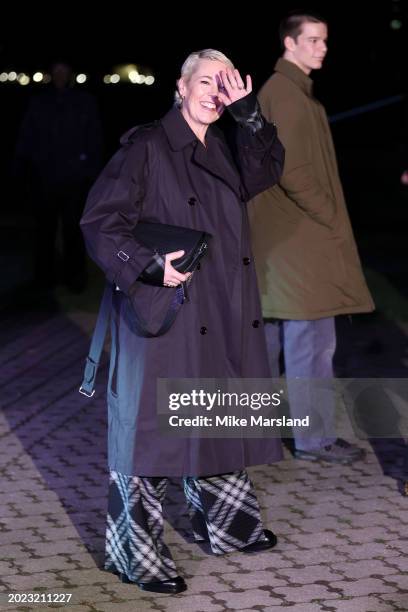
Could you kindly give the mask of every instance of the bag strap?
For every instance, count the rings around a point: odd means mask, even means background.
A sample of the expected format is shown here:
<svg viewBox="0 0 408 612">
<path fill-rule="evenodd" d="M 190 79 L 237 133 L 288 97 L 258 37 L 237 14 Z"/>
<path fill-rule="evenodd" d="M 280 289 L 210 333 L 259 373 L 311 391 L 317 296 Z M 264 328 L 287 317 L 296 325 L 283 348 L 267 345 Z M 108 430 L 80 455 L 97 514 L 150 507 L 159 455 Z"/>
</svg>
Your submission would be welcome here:
<svg viewBox="0 0 408 612">
<path fill-rule="evenodd" d="M 133 317 L 134 315 L 133 325 L 138 335 L 147 338 L 159 337 L 168 331 L 172 325 L 182 304 L 186 301 L 188 301 L 188 297 L 186 287 L 186 283 L 183 283 L 176 288 L 176 291 L 172 301 L 167 311 L 163 321 L 157 332 L 153 333 L 149 331 L 145 323 L 134 308 L 133 311 Z"/>
<path fill-rule="evenodd" d="M 103 348 L 109 322 L 112 305 L 113 284 L 106 282 L 104 291 L 100 306 L 98 315 L 90 346 L 89 353 L 86 359 L 83 381 L 78 391 L 88 397 L 92 397 L 95 392 L 94 386 L 100 358 Z"/>
<path fill-rule="evenodd" d="M 79 390 L 80 393 L 88 397 L 92 397 L 95 392 L 94 386 L 107 331 L 111 312 L 114 287 L 111 283 L 107 282 L 104 291 L 88 355 L 86 361 L 83 380 Z M 158 331 L 154 333 L 150 332 L 144 322 L 139 316 L 135 310 L 133 310 L 134 318 L 134 326 L 138 335 L 144 337 L 149 338 L 161 336 L 168 331 L 173 323 L 180 308 L 183 303 L 188 300 L 186 283 L 182 283 L 176 290 L 175 295 L 170 305 L 162 323 Z"/>
</svg>

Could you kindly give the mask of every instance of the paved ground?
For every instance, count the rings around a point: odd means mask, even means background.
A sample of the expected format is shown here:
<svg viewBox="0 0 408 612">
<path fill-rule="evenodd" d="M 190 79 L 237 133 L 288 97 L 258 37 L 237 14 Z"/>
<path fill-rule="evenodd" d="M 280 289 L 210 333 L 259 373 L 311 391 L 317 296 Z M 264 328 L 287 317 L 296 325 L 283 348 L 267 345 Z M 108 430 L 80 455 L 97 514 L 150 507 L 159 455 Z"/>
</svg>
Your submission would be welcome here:
<svg viewBox="0 0 408 612">
<path fill-rule="evenodd" d="M 362 442 L 367 450 L 366 460 L 350 467 L 326 466 L 293 460 L 288 451 L 280 464 L 251 469 L 267 526 L 278 534 L 279 542 L 275 550 L 257 555 L 231 554 L 222 558 L 209 555 L 191 541 L 179 483 L 173 482 L 167 505 L 167 538 L 180 571 L 187 579 L 189 591 L 176 597 L 141 593 L 136 587 L 120 584 L 116 577 L 100 570 L 103 554 L 107 482 L 106 471 L 104 390 L 106 367 L 102 368 L 96 399 L 87 400 L 77 393 L 93 315 L 70 309 L 70 313 L 43 314 L 39 312 L 7 317 L 0 326 L 0 401 L 2 408 L 0 454 L 1 479 L 0 496 L 0 540 L 1 610 L 48 610 L 47 603 L 9 602 L 9 594 L 33 593 L 45 601 L 53 594 L 72 593 L 70 604 L 53 604 L 77 612 L 134 612 L 139 610 L 213 612 L 240 610 L 308 612 L 383 612 L 408 610 L 408 499 L 400 494 L 404 455 L 408 452 L 402 440 Z M 407 376 L 406 335 L 402 327 L 377 317 L 360 319 L 354 326 L 344 325 L 338 363 L 343 375 L 378 376 L 380 364 L 388 369 L 385 375 Z"/>
</svg>

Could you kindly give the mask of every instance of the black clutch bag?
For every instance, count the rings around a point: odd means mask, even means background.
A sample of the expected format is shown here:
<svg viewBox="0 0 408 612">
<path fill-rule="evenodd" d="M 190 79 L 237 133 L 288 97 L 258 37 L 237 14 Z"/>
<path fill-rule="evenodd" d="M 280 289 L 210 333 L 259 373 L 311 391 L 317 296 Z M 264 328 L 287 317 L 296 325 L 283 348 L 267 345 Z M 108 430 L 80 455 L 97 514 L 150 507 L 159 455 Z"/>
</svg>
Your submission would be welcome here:
<svg viewBox="0 0 408 612">
<path fill-rule="evenodd" d="M 152 261 L 142 272 L 139 276 L 138 280 L 151 285 L 162 286 L 163 284 L 165 255 L 172 252 L 183 250 L 184 254 L 182 257 L 172 261 L 172 266 L 178 271 L 182 273 L 193 272 L 201 258 L 205 255 L 211 235 L 203 231 L 182 227 L 158 223 L 142 222 L 138 222 L 133 232 L 134 238 L 139 242 L 154 252 L 154 256 Z"/>
</svg>

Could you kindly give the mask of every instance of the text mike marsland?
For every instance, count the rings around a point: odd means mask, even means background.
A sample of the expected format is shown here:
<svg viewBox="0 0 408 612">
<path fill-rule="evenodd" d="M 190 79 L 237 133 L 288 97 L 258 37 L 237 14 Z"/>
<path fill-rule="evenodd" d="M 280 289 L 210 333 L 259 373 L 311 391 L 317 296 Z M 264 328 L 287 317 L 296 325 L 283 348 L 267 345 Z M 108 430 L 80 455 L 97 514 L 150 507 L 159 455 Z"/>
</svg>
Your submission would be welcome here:
<svg viewBox="0 0 408 612">
<path fill-rule="evenodd" d="M 304 417 L 303 419 L 289 418 L 285 416 L 278 418 L 268 418 L 261 415 L 251 415 L 250 418 L 242 418 L 230 415 L 210 417 L 206 416 L 198 415 L 194 417 L 181 417 L 177 415 L 171 415 L 168 420 L 170 426 L 175 427 L 229 427 L 227 428 L 237 427 L 309 427 L 309 416 Z"/>
</svg>

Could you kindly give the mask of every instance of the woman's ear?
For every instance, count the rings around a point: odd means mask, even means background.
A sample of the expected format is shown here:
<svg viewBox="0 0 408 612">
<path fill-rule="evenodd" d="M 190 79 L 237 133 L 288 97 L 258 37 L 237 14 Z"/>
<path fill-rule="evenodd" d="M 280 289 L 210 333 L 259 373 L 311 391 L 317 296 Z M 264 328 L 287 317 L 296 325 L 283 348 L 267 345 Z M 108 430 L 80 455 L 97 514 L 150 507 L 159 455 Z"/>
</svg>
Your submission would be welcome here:
<svg viewBox="0 0 408 612">
<path fill-rule="evenodd" d="M 178 91 L 182 99 L 186 96 L 185 95 L 186 86 L 183 78 L 182 77 L 177 81 L 177 85 Z"/>
</svg>

